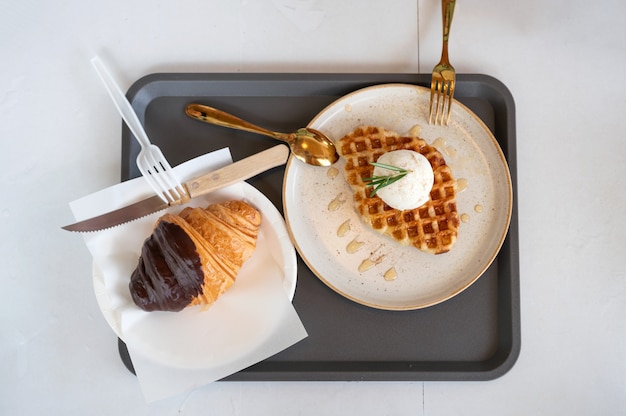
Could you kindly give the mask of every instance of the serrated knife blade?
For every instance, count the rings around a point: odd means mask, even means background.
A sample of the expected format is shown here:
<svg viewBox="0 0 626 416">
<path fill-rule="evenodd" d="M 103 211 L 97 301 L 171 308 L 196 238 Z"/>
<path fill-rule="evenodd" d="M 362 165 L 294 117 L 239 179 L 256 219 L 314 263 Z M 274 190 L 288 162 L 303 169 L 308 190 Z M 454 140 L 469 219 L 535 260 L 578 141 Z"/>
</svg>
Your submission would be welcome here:
<svg viewBox="0 0 626 416">
<path fill-rule="evenodd" d="M 284 145 L 278 145 L 248 157 L 184 183 L 182 184 L 187 190 L 191 199 L 197 197 L 250 178 L 272 168 L 286 163 L 290 150 Z M 62 227 L 67 231 L 83 232 L 99 231 L 119 225 L 168 208 L 176 204 L 167 204 L 157 195 L 107 213 Z"/>
</svg>

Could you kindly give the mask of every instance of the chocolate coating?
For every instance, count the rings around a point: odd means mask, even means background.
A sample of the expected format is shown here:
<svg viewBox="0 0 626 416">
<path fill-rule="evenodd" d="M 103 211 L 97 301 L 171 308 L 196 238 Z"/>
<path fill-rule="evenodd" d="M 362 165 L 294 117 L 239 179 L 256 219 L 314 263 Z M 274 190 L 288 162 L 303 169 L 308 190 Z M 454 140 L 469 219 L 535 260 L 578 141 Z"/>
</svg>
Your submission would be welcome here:
<svg viewBox="0 0 626 416">
<path fill-rule="evenodd" d="M 204 279 L 200 257 L 192 240 L 180 226 L 166 221 L 160 221 L 151 236 L 145 240 L 137 267 L 132 274 L 129 286 L 132 298 L 136 305 L 147 311 L 179 311 L 186 307 L 202 290 L 202 284 Z"/>
</svg>

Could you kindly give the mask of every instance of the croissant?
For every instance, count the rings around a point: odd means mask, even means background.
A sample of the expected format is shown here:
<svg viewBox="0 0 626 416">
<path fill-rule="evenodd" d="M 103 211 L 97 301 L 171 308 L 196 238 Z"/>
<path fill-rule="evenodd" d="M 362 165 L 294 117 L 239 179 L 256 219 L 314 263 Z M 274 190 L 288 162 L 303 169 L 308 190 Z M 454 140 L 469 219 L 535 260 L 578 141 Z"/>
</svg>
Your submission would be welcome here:
<svg viewBox="0 0 626 416">
<path fill-rule="evenodd" d="M 233 284 L 239 271 L 243 265 L 252 255 L 255 249 L 261 218 L 260 211 L 242 201 L 230 201 L 211 205 L 206 208 L 186 208 L 177 215 L 167 213 L 159 218 L 151 235 L 144 242 L 138 264 L 131 277 L 129 286 L 132 298 L 136 305 L 147 311 L 179 311 L 188 306 L 197 305 L 210 305 Z"/>
</svg>

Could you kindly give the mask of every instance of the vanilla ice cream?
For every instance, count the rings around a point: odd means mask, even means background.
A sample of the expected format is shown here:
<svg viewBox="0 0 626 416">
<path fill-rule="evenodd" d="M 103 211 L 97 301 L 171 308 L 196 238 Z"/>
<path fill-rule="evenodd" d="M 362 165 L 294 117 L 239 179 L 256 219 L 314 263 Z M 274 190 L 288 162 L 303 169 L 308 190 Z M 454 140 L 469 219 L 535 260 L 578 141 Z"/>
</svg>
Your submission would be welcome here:
<svg viewBox="0 0 626 416">
<path fill-rule="evenodd" d="M 377 161 L 379 163 L 393 166 L 407 170 L 408 174 L 399 180 L 378 190 L 377 195 L 387 204 L 391 207 L 400 210 L 404 210 L 416 208 L 422 205 L 428 200 L 434 181 L 434 176 L 431 164 L 422 154 L 411 150 L 396 150 L 384 154 L 379 157 Z M 382 167 L 375 166 L 373 176 L 387 176 L 399 173 Z"/>
</svg>

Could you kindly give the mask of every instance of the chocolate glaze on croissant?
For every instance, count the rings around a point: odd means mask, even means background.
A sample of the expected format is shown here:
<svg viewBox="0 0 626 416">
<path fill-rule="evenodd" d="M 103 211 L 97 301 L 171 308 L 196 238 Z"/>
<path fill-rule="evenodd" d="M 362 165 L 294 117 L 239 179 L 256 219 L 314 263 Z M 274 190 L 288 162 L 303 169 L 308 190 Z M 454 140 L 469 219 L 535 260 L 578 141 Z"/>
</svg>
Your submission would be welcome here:
<svg viewBox="0 0 626 416">
<path fill-rule="evenodd" d="M 233 284 L 238 273 L 244 262 L 250 258 L 256 246 L 256 242 L 261 216 L 256 209 L 241 201 L 230 201 L 223 203 L 210 205 L 206 208 L 185 208 L 179 215 L 166 214 L 159 219 L 152 234 L 144 243 L 138 265 L 131 277 L 129 287 L 133 300 L 138 306 L 147 311 L 161 310 L 166 311 L 179 311 L 188 306 L 202 304 L 208 306 Z"/>
</svg>

